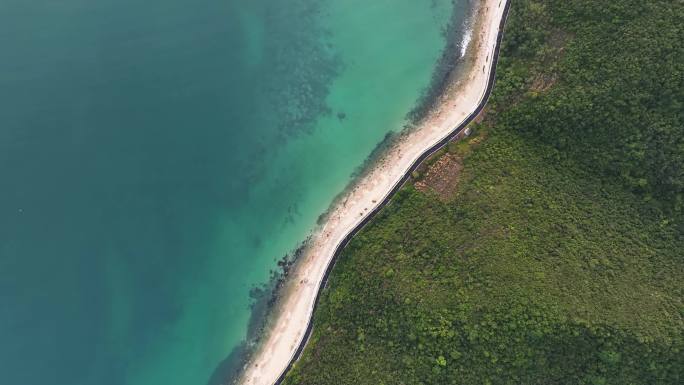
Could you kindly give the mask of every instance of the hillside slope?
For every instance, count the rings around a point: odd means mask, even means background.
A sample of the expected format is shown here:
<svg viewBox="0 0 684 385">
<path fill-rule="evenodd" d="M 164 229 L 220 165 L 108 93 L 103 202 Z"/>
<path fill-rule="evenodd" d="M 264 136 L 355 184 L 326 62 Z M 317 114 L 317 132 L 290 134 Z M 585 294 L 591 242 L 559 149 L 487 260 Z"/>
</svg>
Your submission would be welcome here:
<svg viewBox="0 0 684 385">
<path fill-rule="evenodd" d="M 285 384 L 335 384 L 675 384 L 684 382 L 684 203 L 683 44 L 684 6 L 678 1 L 581 1 L 515 0 L 509 16 L 494 93 L 482 121 L 474 126 L 476 134 L 463 143 L 454 143 L 424 166 L 420 174 L 354 239 L 337 262 L 314 319 L 314 332 L 302 358 L 288 374 Z"/>
</svg>

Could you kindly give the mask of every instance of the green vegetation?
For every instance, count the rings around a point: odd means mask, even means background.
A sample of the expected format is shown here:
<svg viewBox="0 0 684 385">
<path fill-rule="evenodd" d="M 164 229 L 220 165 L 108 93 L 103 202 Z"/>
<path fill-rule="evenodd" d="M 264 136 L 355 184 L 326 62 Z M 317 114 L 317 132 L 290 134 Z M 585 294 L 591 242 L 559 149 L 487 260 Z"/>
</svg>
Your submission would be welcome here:
<svg viewBox="0 0 684 385">
<path fill-rule="evenodd" d="M 546 1 L 516 0 L 509 16 L 495 90 L 484 121 L 475 127 L 478 134 L 463 143 L 448 146 L 448 151 L 461 157 L 464 165 L 457 190 L 446 200 L 407 185 L 347 247 L 337 263 L 314 318 L 314 333 L 303 355 L 284 382 L 289 385 L 434 384 L 678 384 L 684 382 L 684 203 L 683 46 L 684 5 L 676 1 Z"/>
</svg>

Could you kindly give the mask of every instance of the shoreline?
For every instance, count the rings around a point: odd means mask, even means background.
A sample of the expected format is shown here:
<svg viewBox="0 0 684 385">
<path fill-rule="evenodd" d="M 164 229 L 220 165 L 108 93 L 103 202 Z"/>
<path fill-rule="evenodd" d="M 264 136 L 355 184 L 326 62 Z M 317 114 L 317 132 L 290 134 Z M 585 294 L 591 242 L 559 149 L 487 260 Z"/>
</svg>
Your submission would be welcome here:
<svg viewBox="0 0 684 385">
<path fill-rule="evenodd" d="M 465 68 L 458 74 L 450 74 L 444 87 L 444 92 L 436 98 L 432 109 L 408 132 L 399 134 L 397 139 L 372 167 L 334 201 L 321 224 L 314 233 L 303 254 L 293 265 L 265 327 L 265 331 L 257 348 L 247 362 L 237 383 L 247 385 L 267 385 L 280 384 L 290 368 L 301 354 L 311 334 L 312 318 L 322 290 L 326 285 L 329 274 L 340 252 L 354 235 L 390 200 L 394 194 L 410 177 L 411 172 L 427 158 L 452 140 L 459 137 L 467 126 L 480 112 L 485 105 L 494 83 L 496 61 L 510 0 L 481 0 L 473 9 L 472 39 L 467 49 Z"/>
</svg>

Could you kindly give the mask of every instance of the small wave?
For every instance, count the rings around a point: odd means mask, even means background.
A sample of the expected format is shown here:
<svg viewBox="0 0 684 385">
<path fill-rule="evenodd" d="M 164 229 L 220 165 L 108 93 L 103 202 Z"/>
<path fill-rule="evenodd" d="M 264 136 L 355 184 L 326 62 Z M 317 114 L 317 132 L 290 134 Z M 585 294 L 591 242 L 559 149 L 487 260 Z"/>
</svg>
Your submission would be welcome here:
<svg viewBox="0 0 684 385">
<path fill-rule="evenodd" d="M 464 57 L 467 51 L 467 49 L 472 39 L 472 28 L 468 27 L 470 28 L 467 28 L 463 36 L 463 39 L 461 43 L 461 57 Z"/>
</svg>

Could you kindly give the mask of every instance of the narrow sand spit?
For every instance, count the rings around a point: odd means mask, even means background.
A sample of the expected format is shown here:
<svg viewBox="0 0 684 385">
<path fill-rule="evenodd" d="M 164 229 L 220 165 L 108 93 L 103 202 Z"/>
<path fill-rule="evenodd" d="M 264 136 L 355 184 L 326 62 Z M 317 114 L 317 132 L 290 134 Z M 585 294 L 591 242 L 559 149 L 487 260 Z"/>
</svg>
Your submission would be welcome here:
<svg viewBox="0 0 684 385">
<path fill-rule="evenodd" d="M 312 238 L 306 251 L 289 277 L 259 348 L 246 367 L 239 383 L 245 385 L 273 385 L 287 368 L 306 334 L 313 311 L 318 291 L 330 263 L 338 246 L 345 238 L 376 206 L 380 205 L 414 163 L 423 153 L 448 136 L 469 116 L 475 111 L 485 96 L 492 66 L 500 25 L 508 0 L 480 0 L 475 16 L 465 72 L 449 86 L 428 116 L 413 130 L 401 138 L 353 188 L 329 212 L 326 221 Z"/>
</svg>

